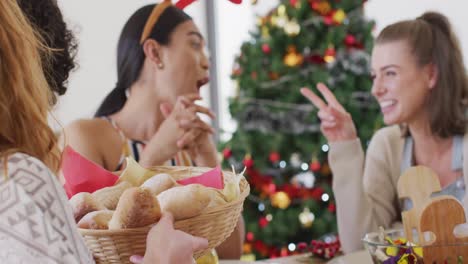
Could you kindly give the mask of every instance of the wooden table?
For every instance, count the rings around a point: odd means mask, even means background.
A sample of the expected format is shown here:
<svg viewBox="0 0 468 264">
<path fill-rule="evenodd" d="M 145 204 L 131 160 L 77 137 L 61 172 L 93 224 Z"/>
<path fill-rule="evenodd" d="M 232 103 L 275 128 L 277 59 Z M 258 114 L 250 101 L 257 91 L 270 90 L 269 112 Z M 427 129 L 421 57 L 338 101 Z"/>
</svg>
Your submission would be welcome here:
<svg viewBox="0 0 468 264">
<path fill-rule="evenodd" d="M 333 264 L 373 264 L 372 260 L 366 250 L 355 252 L 350 254 L 334 258 L 328 262 L 325 260 L 320 259 L 312 258 L 308 254 L 289 257 L 264 260 L 257 261 L 253 262 L 241 261 L 228 261 L 224 260 L 220 261 L 220 264 L 252 264 L 256 263 L 265 264 L 326 264 L 324 263 Z"/>
<path fill-rule="evenodd" d="M 326 261 L 319 259 L 313 259 L 307 254 L 303 254 L 305 255 L 300 255 L 288 257 L 271 259 L 261 260 L 253 262 L 244 261 L 232 260 L 222 260 L 218 263 L 220 264 L 252 264 L 256 263 L 267 264 L 324 264 L 327 262 Z"/>
</svg>

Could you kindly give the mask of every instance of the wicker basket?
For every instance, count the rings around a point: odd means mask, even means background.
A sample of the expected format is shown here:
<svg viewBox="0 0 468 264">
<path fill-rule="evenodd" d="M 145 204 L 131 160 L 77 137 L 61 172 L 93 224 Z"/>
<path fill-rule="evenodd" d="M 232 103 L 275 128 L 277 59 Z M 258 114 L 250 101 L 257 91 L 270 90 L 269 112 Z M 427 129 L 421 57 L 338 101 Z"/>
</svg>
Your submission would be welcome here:
<svg viewBox="0 0 468 264">
<path fill-rule="evenodd" d="M 209 208 L 200 215 L 192 218 L 178 221 L 174 224 L 175 228 L 184 231 L 193 235 L 203 237 L 208 239 L 209 245 L 206 250 L 195 252 L 194 257 L 197 258 L 207 253 L 225 240 L 233 231 L 241 214 L 243 206 L 243 202 L 250 192 L 250 188 L 245 178 L 241 178 L 240 185 L 241 194 L 237 199 L 229 203 L 219 206 Z M 146 244 L 146 237 L 150 227 L 145 227 L 141 228 L 117 230 L 101 230 L 79 229 L 89 249 L 93 255 L 96 263 L 129 263 L 130 256 L 135 255 L 144 255 Z M 182 167 L 178 166 L 166 167 L 160 166 L 151 169 L 158 173 L 168 173 L 176 179 L 181 179 L 198 175 L 211 169 L 210 168 L 194 167 Z M 223 171 L 225 181 L 236 176 L 231 172 Z"/>
</svg>

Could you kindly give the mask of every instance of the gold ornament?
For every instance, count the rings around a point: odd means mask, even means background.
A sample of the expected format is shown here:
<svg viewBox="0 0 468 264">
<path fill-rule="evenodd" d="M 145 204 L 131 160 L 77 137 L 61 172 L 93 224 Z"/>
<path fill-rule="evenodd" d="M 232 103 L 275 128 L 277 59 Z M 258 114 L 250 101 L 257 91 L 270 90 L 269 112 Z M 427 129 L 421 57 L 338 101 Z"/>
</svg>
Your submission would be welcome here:
<svg viewBox="0 0 468 264">
<path fill-rule="evenodd" d="M 301 223 L 304 228 L 308 228 L 312 227 L 312 225 L 315 219 L 315 215 L 312 213 L 308 207 L 305 207 L 303 211 L 299 214 L 299 219 Z"/>
<path fill-rule="evenodd" d="M 243 248 L 243 254 L 250 254 L 252 251 L 252 245 L 249 243 L 244 243 Z"/>
<path fill-rule="evenodd" d="M 331 6 L 329 2 L 327 1 L 321 1 L 321 2 L 314 4 L 313 7 L 319 14 L 323 15 L 327 15 L 331 10 Z"/>
<path fill-rule="evenodd" d="M 262 39 L 266 40 L 270 39 L 271 36 L 270 36 L 268 28 L 266 26 L 262 26 L 261 33 L 262 31 L 261 35 Z"/>
<path fill-rule="evenodd" d="M 279 79 L 279 74 L 276 72 L 270 72 L 269 74 L 269 78 L 272 80 L 276 80 Z"/>
<path fill-rule="evenodd" d="M 286 16 L 286 9 L 285 5 L 280 5 L 277 10 L 279 16 L 282 17 Z"/>
<path fill-rule="evenodd" d="M 280 28 L 284 28 L 288 22 L 288 21 L 287 17 L 283 16 L 279 16 L 281 17 L 276 17 L 275 25 Z"/>
<path fill-rule="evenodd" d="M 296 20 L 292 20 L 288 22 L 287 23 L 284 28 L 284 31 L 290 36 L 295 36 L 299 34 L 300 32 L 300 26 L 297 22 Z"/>
<path fill-rule="evenodd" d="M 288 208 L 291 202 L 291 200 L 287 194 L 287 193 L 281 191 L 272 195 L 271 200 L 272 205 L 281 209 L 285 209 Z"/>
<path fill-rule="evenodd" d="M 325 62 L 330 63 L 334 61 L 335 60 L 336 52 L 333 46 L 331 44 L 328 49 L 325 52 L 324 58 Z"/>
<path fill-rule="evenodd" d="M 198 258 L 196 261 L 197 264 L 218 264 L 219 262 L 219 260 L 216 252 L 213 248 L 210 252 Z"/>
<path fill-rule="evenodd" d="M 288 52 L 284 58 L 283 63 L 284 61 L 284 64 L 290 67 L 294 67 L 302 64 L 303 62 L 303 57 L 301 54 L 297 53 L 296 49 L 294 46 L 290 46 L 289 48 L 288 46 Z"/>
<path fill-rule="evenodd" d="M 255 254 L 244 254 L 246 255 L 242 255 L 240 260 L 242 261 L 251 262 L 255 261 L 256 259 Z"/>
<path fill-rule="evenodd" d="M 256 5 L 258 2 L 258 0 L 251 0 L 252 5 Z"/>
<path fill-rule="evenodd" d="M 346 17 L 346 16 L 345 12 L 341 9 L 337 10 L 333 15 L 332 18 L 333 22 L 335 22 L 337 24 L 342 24 L 342 23 Z"/>
</svg>

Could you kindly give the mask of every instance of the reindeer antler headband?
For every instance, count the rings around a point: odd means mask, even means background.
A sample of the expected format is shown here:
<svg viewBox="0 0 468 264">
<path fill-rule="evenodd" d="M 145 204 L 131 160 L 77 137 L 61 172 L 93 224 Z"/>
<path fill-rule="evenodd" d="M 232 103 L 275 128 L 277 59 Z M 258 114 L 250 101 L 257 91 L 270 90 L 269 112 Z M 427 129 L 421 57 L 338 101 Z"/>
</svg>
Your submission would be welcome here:
<svg viewBox="0 0 468 264">
<path fill-rule="evenodd" d="M 165 0 L 161 3 L 156 5 L 153 10 L 148 19 L 145 25 L 140 41 L 141 45 L 148 38 L 161 15 L 168 7 L 173 6 L 172 1 L 170 0 Z M 180 0 L 174 5 L 180 9 L 183 9 L 189 5 L 196 1 L 197 0 Z M 242 0 L 228 0 L 233 3 L 238 4 L 242 3 Z"/>
</svg>

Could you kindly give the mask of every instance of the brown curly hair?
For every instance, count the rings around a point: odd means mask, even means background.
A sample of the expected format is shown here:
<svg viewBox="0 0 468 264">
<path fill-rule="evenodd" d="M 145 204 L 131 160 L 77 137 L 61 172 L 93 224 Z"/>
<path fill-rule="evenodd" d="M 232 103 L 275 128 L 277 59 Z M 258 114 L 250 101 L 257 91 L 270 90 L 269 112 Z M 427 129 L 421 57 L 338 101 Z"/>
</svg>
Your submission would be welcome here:
<svg viewBox="0 0 468 264">
<path fill-rule="evenodd" d="M 69 30 L 60 10 L 55 0 L 17 0 L 17 3 L 40 35 L 44 44 L 53 52 L 44 51 L 40 54 L 42 62 L 44 74 L 49 85 L 54 94 L 53 103 L 56 103 L 56 95 L 62 95 L 66 92 L 69 74 L 77 65 L 75 59 L 77 51 L 77 42 L 71 30 Z"/>
</svg>

